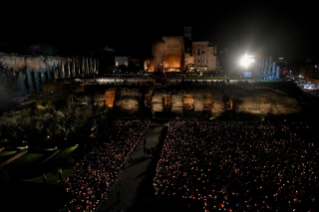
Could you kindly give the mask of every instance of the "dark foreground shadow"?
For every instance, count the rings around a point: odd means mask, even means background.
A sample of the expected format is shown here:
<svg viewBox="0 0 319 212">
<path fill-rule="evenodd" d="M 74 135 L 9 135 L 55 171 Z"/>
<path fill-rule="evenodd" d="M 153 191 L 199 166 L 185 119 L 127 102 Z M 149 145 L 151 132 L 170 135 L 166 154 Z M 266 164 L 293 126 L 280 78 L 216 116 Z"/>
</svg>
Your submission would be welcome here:
<svg viewBox="0 0 319 212">
<path fill-rule="evenodd" d="M 61 209 L 68 199 L 70 199 L 69 195 L 60 187 L 55 185 L 49 185 L 23 182 L 19 181 L 5 180 L 0 180 L 0 184 L 1 192 L 0 190 L 1 207 L 1 211 L 21 211 L 44 212 L 42 211 L 51 212 L 56 212 Z"/>
<path fill-rule="evenodd" d="M 155 175 L 157 161 L 160 159 L 160 154 L 162 150 L 164 139 L 167 133 L 167 127 L 164 127 L 161 132 L 159 140 L 159 142 L 155 148 L 157 150 L 152 154 L 153 156 L 151 162 L 147 168 L 146 172 L 142 174 L 145 176 L 145 177 L 142 183 L 139 184 L 138 188 L 138 192 L 134 200 L 134 205 L 128 210 L 129 212 L 140 211 L 156 211 L 156 199 L 154 195 L 153 182 L 153 178 Z"/>
</svg>

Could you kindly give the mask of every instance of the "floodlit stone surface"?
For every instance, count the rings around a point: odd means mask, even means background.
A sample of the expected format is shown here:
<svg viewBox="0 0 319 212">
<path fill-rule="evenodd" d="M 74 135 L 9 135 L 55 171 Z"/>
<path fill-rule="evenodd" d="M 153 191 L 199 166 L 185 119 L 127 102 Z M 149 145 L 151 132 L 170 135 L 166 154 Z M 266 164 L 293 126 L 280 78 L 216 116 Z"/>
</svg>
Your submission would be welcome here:
<svg viewBox="0 0 319 212">
<path fill-rule="evenodd" d="M 116 101 L 115 106 L 122 110 L 129 112 L 136 112 L 139 108 L 139 104 L 138 100 L 130 98 L 124 98 L 126 99 L 121 99 Z"/>
</svg>

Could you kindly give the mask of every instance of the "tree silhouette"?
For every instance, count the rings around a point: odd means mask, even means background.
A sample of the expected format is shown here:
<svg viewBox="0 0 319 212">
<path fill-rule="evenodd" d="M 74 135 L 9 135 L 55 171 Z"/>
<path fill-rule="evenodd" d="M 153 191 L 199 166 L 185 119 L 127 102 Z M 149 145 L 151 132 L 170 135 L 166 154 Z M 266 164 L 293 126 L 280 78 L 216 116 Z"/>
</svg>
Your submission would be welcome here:
<svg viewBox="0 0 319 212">
<path fill-rule="evenodd" d="M 50 82 L 51 74 L 50 66 L 48 64 L 46 70 L 48 82 Z"/>
<path fill-rule="evenodd" d="M 33 85 L 31 72 L 29 67 L 28 67 L 26 72 L 27 74 L 28 81 L 28 85 L 30 90 L 30 92 L 34 91 L 34 89 Z"/>
<path fill-rule="evenodd" d="M 57 66 L 58 70 L 58 74 L 59 72 L 58 77 L 63 78 L 62 73 L 62 71 L 60 63 L 59 62 Z"/>
<path fill-rule="evenodd" d="M 45 73 L 43 68 L 41 68 L 41 80 L 42 84 L 46 82 L 46 78 Z"/>
<path fill-rule="evenodd" d="M 56 67 L 54 62 L 53 64 L 53 69 L 52 70 L 53 74 L 53 78 L 56 79 L 58 78 L 56 74 Z"/>
<path fill-rule="evenodd" d="M 37 69 L 34 69 L 34 78 L 37 91 L 41 90 L 40 89 L 40 85 L 38 73 Z"/>
<path fill-rule="evenodd" d="M 22 92 L 26 91 L 25 90 L 25 86 L 24 79 L 22 72 L 20 70 L 18 78 L 18 90 Z"/>
</svg>

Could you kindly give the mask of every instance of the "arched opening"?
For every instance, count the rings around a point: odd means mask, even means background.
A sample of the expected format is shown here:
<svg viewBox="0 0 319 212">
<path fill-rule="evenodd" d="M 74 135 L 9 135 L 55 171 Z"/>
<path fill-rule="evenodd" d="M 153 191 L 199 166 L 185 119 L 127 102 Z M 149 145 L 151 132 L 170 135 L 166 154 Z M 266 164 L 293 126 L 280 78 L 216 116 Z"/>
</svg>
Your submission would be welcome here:
<svg viewBox="0 0 319 212">
<path fill-rule="evenodd" d="M 213 99 L 212 95 L 208 94 L 209 95 L 204 95 L 204 111 L 210 111 L 212 107 L 213 103 Z"/>
<path fill-rule="evenodd" d="M 229 99 L 226 103 L 226 109 L 229 110 L 233 110 L 233 98 L 229 98 Z"/>
<path fill-rule="evenodd" d="M 116 88 L 112 88 L 112 89 L 107 90 L 104 95 L 105 106 L 109 108 L 113 108 L 116 95 Z"/>
<path fill-rule="evenodd" d="M 171 106 L 171 97 L 167 95 L 168 96 L 164 96 L 163 99 L 164 109 L 166 110 L 170 110 Z"/>
<path fill-rule="evenodd" d="M 144 103 L 145 107 L 150 108 L 151 106 L 152 100 L 152 96 L 150 94 L 146 94 L 144 99 Z"/>
</svg>

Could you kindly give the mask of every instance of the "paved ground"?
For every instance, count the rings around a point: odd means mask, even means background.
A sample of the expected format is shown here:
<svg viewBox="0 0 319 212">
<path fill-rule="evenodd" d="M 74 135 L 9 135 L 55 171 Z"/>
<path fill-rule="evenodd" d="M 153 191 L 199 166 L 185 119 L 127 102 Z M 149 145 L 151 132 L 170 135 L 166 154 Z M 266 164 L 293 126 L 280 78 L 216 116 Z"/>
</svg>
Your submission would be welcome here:
<svg viewBox="0 0 319 212">
<path fill-rule="evenodd" d="M 125 212 L 130 211 L 145 211 L 147 210 L 146 206 L 152 201 L 151 198 L 153 195 L 152 180 L 155 175 L 155 171 L 156 165 L 162 146 L 162 142 L 159 141 L 161 134 L 165 134 L 165 128 L 161 126 L 155 126 L 152 123 L 148 131 L 144 136 L 142 140 L 138 145 L 136 149 L 133 153 L 134 158 L 133 162 L 128 164 L 126 168 L 120 176 L 120 178 L 108 196 L 108 198 L 102 206 L 100 207 L 99 212 L 114 211 L 119 211 L 124 210 Z M 146 147 L 155 147 L 155 152 L 151 155 L 144 155 L 144 147 L 143 140 L 146 139 Z M 120 202 L 117 196 L 117 189 L 121 190 L 120 191 Z"/>
</svg>

